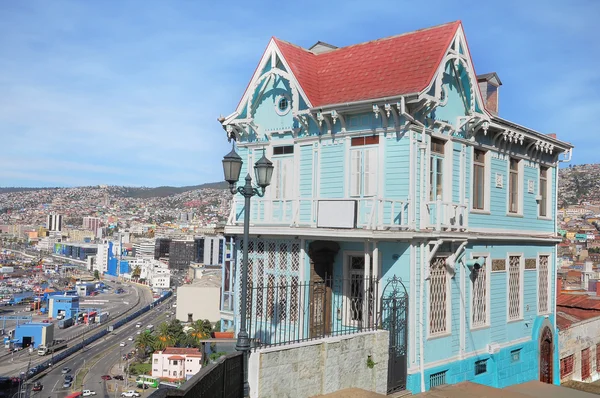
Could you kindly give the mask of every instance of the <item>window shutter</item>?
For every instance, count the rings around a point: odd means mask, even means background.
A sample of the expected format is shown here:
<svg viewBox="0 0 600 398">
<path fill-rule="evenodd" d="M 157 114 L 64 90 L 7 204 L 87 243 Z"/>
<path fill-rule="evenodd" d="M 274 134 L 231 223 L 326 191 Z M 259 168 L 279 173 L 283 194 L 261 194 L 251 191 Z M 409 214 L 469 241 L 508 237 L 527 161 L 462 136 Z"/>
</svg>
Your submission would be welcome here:
<svg viewBox="0 0 600 398">
<path fill-rule="evenodd" d="M 281 160 L 275 160 L 273 161 L 274 165 L 274 168 L 272 182 L 272 190 L 274 199 L 278 199 L 281 198 L 280 186 L 281 172 Z"/>
<path fill-rule="evenodd" d="M 360 196 L 360 192 L 361 162 L 361 151 L 357 150 L 353 150 L 351 153 L 351 163 L 350 194 L 352 196 Z"/>
<path fill-rule="evenodd" d="M 364 196 L 375 196 L 377 193 L 377 187 L 378 183 L 377 174 L 377 148 L 372 148 L 365 150 L 364 155 L 365 159 L 364 176 Z"/>
<path fill-rule="evenodd" d="M 282 191 L 283 198 L 288 199 L 293 199 L 293 186 L 294 188 L 293 179 L 294 172 L 293 165 L 293 158 L 289 158 L 281 161 L 283 167 L 281 181 L 282 187 L 281 191 Z"/>
</svg>

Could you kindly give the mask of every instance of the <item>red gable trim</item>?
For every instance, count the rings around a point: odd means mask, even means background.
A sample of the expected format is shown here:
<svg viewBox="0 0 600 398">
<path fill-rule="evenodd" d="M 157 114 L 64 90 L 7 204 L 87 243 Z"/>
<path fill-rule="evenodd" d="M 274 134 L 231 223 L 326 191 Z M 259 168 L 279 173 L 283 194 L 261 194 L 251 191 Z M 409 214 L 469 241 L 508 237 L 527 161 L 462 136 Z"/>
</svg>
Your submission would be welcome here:
<svg viewBox="0 0 600 398">
<path fill-rule="evenodd" d="M 417 93 L 426 88 L 432 80 L 461 23 L 459 21 L 364 43 L 344 47 L 323 53 L 316 54 L 293 44 L 274 38 L 276 44 L 300 85 L 314 107 Z"/>
</svg>

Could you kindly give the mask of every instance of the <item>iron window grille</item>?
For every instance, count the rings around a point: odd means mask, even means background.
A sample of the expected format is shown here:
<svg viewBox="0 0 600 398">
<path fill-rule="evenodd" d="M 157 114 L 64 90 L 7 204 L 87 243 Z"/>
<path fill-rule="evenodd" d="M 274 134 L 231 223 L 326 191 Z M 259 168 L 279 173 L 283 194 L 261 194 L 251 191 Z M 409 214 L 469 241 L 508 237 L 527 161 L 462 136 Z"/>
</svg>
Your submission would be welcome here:
<svg viewBox="0 0 600 398">
<path fill-rule="evenodd" d="M 485 326 L 487 323 L 487 257 L 486 260 L 479 270 L 471 274 L 472 284 L 473 282 L 472 312 L 472 327 L 478 327 Z"/>
<path fill-rule="evenodd" d="M 574 356 L 573 354 L 561 359 L 560 362 L 560 373 L 561 379 L 573 373 L 574 367 Z"/>
<path fill-rule="evenodd" d="M 448 329 L 447 306 L 449 299 L 448 295 L 450 291 L 448 284 L 448 274 L 445 264 L 446 258 L 442 257 L 437 257 L 431 260 L 430 268 L 429 317 L 429 331 L 430 335 L 436 335 L 446 333 Z"/>
<path fill-rule="evenodd" d="M 539 265 L 538 288 L 538 305 L 540 313 L 544 313 L 548 312 L 549 308 L 549 256 L 545 255 L 539 257 Z"/>
<path fill-rule="evenodd" d="M 487 372 L 487 359 L 483 359 L 485 360 L 479 360 L 475 362 L 475 375 L 479 375 Z"/>
<path fill-rule="evenodd" d="M 519 319 L 521 315 L 521 256 L 510 256 L 509 261 L 509 297 L 508 317 L 509 321 Z"/>
<path fill-rule="evenodd" d="M 446 378 L 447 370 L 435 373 L 434 373 L 430 375 L 430 388 L 432 388 L 443 385 L 447 384 L 446 382 Z"/>
<path fill-rule="evenodd" d="M 591 375 L 590 351 L 590 348 L 589 347 L 582 350 L 581 355 L 581 379 L 584 380 L 588 379 Z"/>
</svg>

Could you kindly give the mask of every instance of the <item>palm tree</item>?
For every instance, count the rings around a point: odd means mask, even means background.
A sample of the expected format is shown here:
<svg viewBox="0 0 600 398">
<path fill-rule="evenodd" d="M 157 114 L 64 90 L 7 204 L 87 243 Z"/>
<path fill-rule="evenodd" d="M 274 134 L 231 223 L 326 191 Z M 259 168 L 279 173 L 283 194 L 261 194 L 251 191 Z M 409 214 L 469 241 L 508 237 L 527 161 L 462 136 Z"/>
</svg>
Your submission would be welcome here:
<svg viewBox="0 0 600 398">
<path fill-rule="evenodd" d="M 205 319 L 206 320 L 197 320 L 191 324 L 191 328 L 188 333 L 196 342 L 199 346 L 199 341 L 197 340 L 209 338 L 212 330 L 212 325 L 209 320 Z"/>
<path fill-rule="evenodd" d="M 142 357 L 146 357 L 146 352 L 149 348 L 152 349 L 156 346 L 156 339 L 154 335 L 149 331 L 147 330 L 142 333 L 136 337 L 135 346 L 138 350 L 138 353 L 142 353 Z"/>
<path fill-rule="evenodd" d="M 168 323 L 164 322 L 164 323 L 160 324 L 158 329 L 157 336 L 155 342 L 154 348 L 157 350 L 163 350 L 167 347 L 176 345 L 176 339 L 172 336 L 170 332 Z"/>
</svg>

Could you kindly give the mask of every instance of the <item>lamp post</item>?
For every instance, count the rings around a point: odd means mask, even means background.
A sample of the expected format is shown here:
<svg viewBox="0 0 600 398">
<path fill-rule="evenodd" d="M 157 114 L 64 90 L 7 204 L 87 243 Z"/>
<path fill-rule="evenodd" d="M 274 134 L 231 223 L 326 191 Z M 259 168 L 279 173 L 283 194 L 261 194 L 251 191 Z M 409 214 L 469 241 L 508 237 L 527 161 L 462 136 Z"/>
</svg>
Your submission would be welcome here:
<svg viewBox="0 0 600 398">
<path fill-rule="evenodd" d="M 234 195 L 238 193 L 245 197 L 244 218 L 243 255 L 243 261 L 241 281 L 242 287 L 241 296 L 240 320 L 241 322 L 236 344 L 236 351 L 243 351 L 243 365 L 244 397 L 249 397 L 248 370 L 248 354 L 250 350 L 250 342 L 248 332 L 246 329 L 248 284 L 248 247 L 250 215 L 250 201 L 253 196 L 263 197 L 267 186 L 269 187 L 274 168 L 273 163 L 266 158 L 263 150 L 263 155 L 255 164 L 255 176 L 258 188 L 252 187 L 252 179 L 249 172 L 245 178 L 245 185 L 240 187 L 236 187 L 240 174 L 243 162 L 240 156 L 235 152 L 235 148 L 232 148 L 231 152 L 225 156 L 222 162 L 223 164 L 225 181 L 229 183 L 231 193 Z"/>
</svg>

